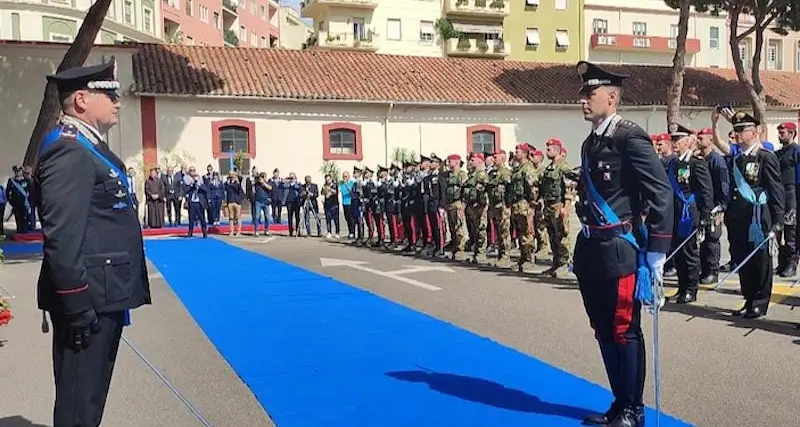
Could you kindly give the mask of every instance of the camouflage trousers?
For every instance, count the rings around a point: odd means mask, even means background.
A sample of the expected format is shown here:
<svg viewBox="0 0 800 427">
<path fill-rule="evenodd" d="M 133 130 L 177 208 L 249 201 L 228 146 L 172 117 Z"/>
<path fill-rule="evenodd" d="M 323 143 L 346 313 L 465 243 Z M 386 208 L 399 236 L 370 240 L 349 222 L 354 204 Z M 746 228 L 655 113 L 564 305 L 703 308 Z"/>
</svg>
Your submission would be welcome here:
<svg viewBox="0 0 800 427">
<path fill-rule="evenodd" d="M 474 233 L 474 250 L 473 252 L 476 258 L 486 258 L 487 241 L 488 210 L 486 205 L 477 204 L 466 208 L 466 218 Z"/>
<path fill-rule="evenodd" d="M 447 204 L 447 218 L 452 244 L 452 251 L 454 254 L 465 251 L 466 241 L 466 221 L 464 215 L 463 201 L 458 200 Z"/>
<path fill-rule="evenodd" d="M 503 204 L 493 206 L 488 208 L 488 215 L 494 228 L 499 260 L 510 260 L 511 240 L 511 217 L 510 208 Z"/>
<path fill-rule="evenodd" d="M 561 215 L 565 208 L 564 203 L 557 203 L 548 204 L 544 209 L 544 220 L 553 254 L 553 259 L 552 264 L 555 268 L 569 264 L 571 255 L 570 251 L 569 232 L 569 214 Z"/>
<path fill-rule="evenodd" d="M 531 206 L 527 201 L 521 201 L 512 205 L 511 210 L 511 221 L 518 233 L 519 240 L 520 254 L 519 265 L 528 262 L 533 262 L 535 232 L 534 221 L 534 211 Z"/>
<path fill-rule="evenodd" d="M 536 244 L 536 248 L 535 252 L 538 254 L 545 254 L 549 251 L 551 246 L 548 227 L 546 223 L 546 210 L 543 204 L 537 202 L 535 209 L 535 219 L 536 233 L 535 238 Z"/>
</svg>

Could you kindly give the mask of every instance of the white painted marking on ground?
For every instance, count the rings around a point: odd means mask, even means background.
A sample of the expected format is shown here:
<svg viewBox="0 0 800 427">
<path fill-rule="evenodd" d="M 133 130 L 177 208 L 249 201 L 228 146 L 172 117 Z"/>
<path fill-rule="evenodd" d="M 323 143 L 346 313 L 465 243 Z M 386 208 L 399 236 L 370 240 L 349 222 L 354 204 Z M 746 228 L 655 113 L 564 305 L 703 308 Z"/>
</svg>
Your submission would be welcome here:
<svg viewBox="0 0 800 427">
<path fill-rule="evenodd" d="M 379 276 L 388 278 L 417 287 L 431 291 L 440 291 L 442 288 L 416 280 L 401 276 L 395 272 L 386 272 L 367 267 L 363 264 L 368 264 L 368 262 L 326 258 L 320 258 L 320 261 L 323 267 L 348 267 L 357 270 L 374 274 Z M 417 272 L 421 270 L 413 268 L 413 272 Z M 398 270 L 402 272 L 403 270 Z"/>
</svg>

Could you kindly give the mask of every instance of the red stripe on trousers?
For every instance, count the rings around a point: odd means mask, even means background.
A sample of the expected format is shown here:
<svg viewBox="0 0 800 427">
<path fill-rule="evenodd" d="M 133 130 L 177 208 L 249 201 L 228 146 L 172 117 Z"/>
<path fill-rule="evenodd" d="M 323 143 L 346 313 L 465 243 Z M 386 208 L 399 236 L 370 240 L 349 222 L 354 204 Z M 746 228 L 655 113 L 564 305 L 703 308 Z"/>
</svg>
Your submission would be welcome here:
<svg viewBox="0 0 800 427">
<path fill-rule="evenodd" d="M 615 342 L 621 343 L 625 343 L 625 335 L 630 327 L 632 321 L 635 302 L 634 297 L 636 278 L 636 273 L 618 278 L 617 293 L 617 301 L 614 315 L 613 326 L 614 338 Z"/>
</svg>

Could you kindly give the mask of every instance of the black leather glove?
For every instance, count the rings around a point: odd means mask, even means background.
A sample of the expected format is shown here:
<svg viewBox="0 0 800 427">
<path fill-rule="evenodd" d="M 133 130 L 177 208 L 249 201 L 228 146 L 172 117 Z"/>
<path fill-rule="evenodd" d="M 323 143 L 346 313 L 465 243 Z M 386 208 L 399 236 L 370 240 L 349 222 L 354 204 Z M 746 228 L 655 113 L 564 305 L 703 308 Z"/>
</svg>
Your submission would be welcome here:
<svg viewBox="0 0 800 427">
<path fill-rule="evenodd" d="M 781 223 L 776 223 L 772 225 L 771 232 L 773 232 L 777 234 L 781 232 L 783 229 L 783 224 Z"/>
<path fill-rule="evenodd" d="M 703 216 L 700 221 L 700 227 L 705 228 L 706 228 L 711 224 L 711 220 L 710 217 L 706 216 Z"/>
<path fill-rule="evenodd" d="M 88 348 L 91 340 L 91 336 L 100 332 L 100 324 L 96 312 L 92 309 L 90 309 L 68 317 L 66 322 L 67 326 L 65 338 L 66 344 L 76 350 L 84 349 Z"/>
</svg>

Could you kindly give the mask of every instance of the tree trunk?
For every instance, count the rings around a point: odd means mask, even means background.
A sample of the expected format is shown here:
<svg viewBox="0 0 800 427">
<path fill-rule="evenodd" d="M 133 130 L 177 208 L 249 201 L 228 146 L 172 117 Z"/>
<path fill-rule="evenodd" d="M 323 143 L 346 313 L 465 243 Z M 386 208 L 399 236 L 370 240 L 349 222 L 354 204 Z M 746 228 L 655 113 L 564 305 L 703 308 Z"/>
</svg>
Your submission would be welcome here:
<svg viewBox="0 0 800 427">
<path fill-rule="evenodd" d="M 686 43 L 688 32 L 688 25 L 691 9 L 690 0 L 680 0 L 679 27 L 676 43 L 676 49 L 673 61 L 673 69 L 671 82 L 668 93 L 667 123 L 675 123 L 680 121 L 680 108 L 683 88 L 684 84 Z"/>
<path fill-rule="evenodd" d="M 89 54 L 109 8 L 111 0 L 98 0 L 89 8 L 75 39 L 67 51 L 58 67 L 57 72 L 83 65 Z M 40 147 L 43 139 L 47 132 L 55 126 L 60 114 L 60 105 L 58 99 L 58 92 L 55 84 L 47 82 L 37 120 L 28 145 L 24 159 L 23 164 L 33 166 L 38 162 Z"/>
</svg>

